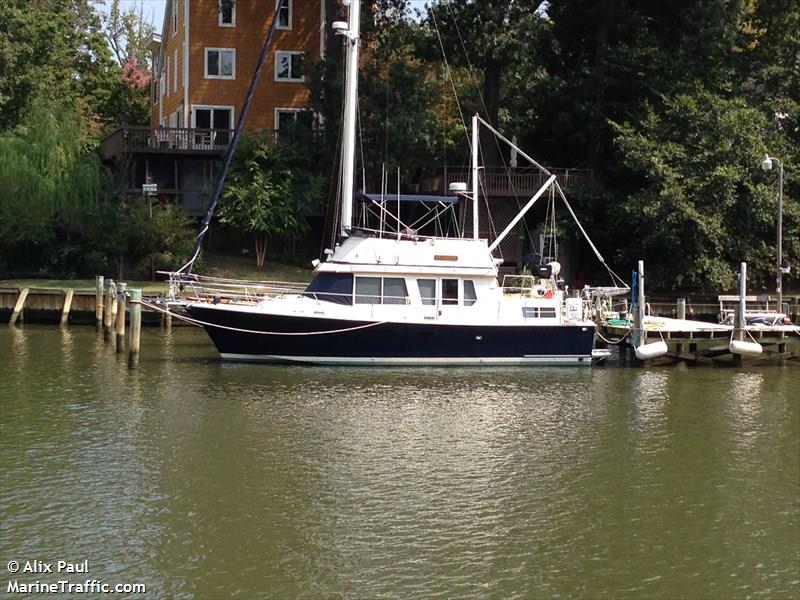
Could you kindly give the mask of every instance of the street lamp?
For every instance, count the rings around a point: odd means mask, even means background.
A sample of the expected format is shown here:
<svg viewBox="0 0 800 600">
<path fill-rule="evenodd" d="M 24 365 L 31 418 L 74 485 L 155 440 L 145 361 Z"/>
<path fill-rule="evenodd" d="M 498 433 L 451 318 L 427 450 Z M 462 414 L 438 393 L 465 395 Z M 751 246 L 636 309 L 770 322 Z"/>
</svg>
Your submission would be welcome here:
<svg viewBox="0 0 800 600">
<path fill-rule="evenodd" d="M 777 228 L 777 258 L 776 281 L 776 291 L 778 298 L 778 312 L 782 312 L 782 274 L 789 271 L 788 265 L 783 265 L 782 248 L 782 224 L 783 202 L 783 163 L 778 159 L 765 154 L 761 164 L 763 171 L 771 171 L 774 162 L 778 164 L 778 205 Z"/>
</svg>

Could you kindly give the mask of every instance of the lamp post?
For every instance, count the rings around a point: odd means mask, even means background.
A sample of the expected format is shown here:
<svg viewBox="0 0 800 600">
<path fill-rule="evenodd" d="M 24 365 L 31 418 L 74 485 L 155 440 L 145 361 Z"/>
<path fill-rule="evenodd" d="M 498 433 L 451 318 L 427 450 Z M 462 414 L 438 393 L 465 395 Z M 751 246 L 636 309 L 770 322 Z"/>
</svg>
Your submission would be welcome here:
<svg viewBox="0 0 800 600">
<path fill-rule="evenodd" d="M 774 162 L 778 164 L 778 202 L 777 225 L 777 252 L 776 285 L 776 291 L 778 298 L 778 312 L 782 312 L 782 276 L 784 268 L 782 253 L 782 224 L 783 202 L 783 163 L 778 159 L 765 154 L 761 164 L 763 171 L 771 171 Z"/>
</svg>

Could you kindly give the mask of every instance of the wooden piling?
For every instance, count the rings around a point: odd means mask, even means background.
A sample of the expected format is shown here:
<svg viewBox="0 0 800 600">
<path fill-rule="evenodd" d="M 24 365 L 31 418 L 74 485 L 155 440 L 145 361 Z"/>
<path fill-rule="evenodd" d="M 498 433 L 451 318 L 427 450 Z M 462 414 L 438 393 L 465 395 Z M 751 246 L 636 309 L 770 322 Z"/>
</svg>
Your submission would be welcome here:
<svg viewBox="0 0 800 600">
<path fill-rule="evenodd" d="M 104 276 L 96 276 L 96 327 L 98 332 L 101 331 L 102 327 L 104 304 Z"/>
<path fill-rule="evenodd" d="M 140 289 L 130 289 L 130 328 L 131 332 L 128 351 L 128 364 L 130 368 L 134 368 L 138 367 L 141 331 L 141 301 L 142 295 Z"/>
<path fill-rule="evenodd" d="M 29 287 L 21 289 L 14 308 L 9 323 L 11 325 L 15 325 L 18 319 L 22 320 L 22 313 L 29 291 Z"/>
<path fill-rule="evenodd" d="M 126 304 L 127 285 L 126 283 L 119 283 L 117 286 L 117 303 L 116 326 L 116 352 L 120 353 L 124 351 L 125 339 Z"/>
<path fill-rule="evenodd" d="M 74 289 L 66 289 L 65 292 L 65 296 L 61 314 L 59 326 L 63 327 L 68 325 L 70 312 L 74 294 Z"/>
<path fill-rule="evenodd" d="M 734 338 L 737 340 L 744 340 L 744 328 L 746 325 L 746 293 L 747 265 L 743 261 L 740 266 L 739 287 L 739 296 L 737 308 L 734 318 Z"/>
<path fill-rule="evenodd" d="M 104 337 L 106 342 L 110 342 L 112 339 L 113 315 L 114 304 L 116 288 L 113 279 L 109 279 L 106 286 L 105 293 L 105 297 L 103 323 Z"/>
<path fill-rule="evenodd" d="M 677 319 L 686 320 L 686 298 L 678 298 L 677 301 L 676 315 Z"/>
</svg>

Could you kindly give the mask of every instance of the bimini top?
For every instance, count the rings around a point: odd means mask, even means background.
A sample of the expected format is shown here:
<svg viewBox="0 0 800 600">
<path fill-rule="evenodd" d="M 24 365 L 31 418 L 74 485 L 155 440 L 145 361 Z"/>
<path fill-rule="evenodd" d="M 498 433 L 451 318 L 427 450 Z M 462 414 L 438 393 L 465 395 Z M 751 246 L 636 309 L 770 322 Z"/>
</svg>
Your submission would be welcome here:
<svg viewBox="0 0 800 600">
<path fill-rule="evenodd" d="M 389 202 L 422 203 L 435 203 L 454 204 L 458 202 L 458 196 L 427 195 L 391 194 L 369 193 L 360 192 L 356 199 L 361 202 L 369 202 L 367 201 L 379 202 L 384 201 Z"/>
</svg>

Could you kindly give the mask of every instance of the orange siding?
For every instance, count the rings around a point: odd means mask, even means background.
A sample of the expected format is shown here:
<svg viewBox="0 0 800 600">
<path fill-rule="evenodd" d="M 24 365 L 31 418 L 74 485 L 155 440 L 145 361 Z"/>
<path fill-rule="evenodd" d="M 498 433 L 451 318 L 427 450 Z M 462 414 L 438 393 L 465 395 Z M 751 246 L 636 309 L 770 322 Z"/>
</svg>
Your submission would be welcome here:
<svg viewBox="0 0 800 600">
<path fill-rule="evenodd" d="M 234 27 L 219 26 L 218 0 L 191 0 L 189 20 L 189 108 L 194 105 L 233 106 L 237 118 L 259 56 L 275 6 L 275 0 L 237 0 Z M 284 82 L 275 80 L 275 51 L 304 51 L 306 67 L 320 55 L 320 2 L 325 0 L 292 0 L 291 30 L 277 30 L 270 54 L 265 65 L 245 127 L 252 129 L 275 129 L 274 108 L 306 108 L 309 104 L 309 92 L 305 82 Z M 182 75 L 184 29 L 183 0 L 174 0 L 167 2 L 167 17 L 162 41 L 164 65 L 169 57 L 170 71 L 167 79 L 168 95 L 164 98 L 163 115 L 166 119 L 183 104 L 183 86 Z M 236 50 L 235 79 L 205 79 L 205 48 L 231 48 Z M 173 52 L 178 49 L 179 77 L 177 93 L 173 89 Z M 172 3 L 176 1 L 179 6 L 179 24 L 177 33 L 172 32 Z M 159 108 L 157 102 L 153 107 L 152 123 L 158 124 Z"/>
</svg>

